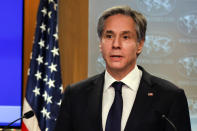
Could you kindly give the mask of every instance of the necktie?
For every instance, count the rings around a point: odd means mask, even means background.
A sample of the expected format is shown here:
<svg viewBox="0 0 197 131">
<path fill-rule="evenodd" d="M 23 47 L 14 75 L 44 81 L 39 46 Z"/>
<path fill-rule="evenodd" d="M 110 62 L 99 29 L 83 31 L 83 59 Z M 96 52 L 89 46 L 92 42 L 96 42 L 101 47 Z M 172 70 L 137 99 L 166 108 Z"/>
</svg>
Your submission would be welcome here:
<svg viewBox="0 0 197 131">
<path fill-rule="evenodd" d="M 122 93 L 122 85 L 125 84 L 121 82 L 117 82 L 117 81 L 113 83 L 112 86 L 113 88 L 114 86 L 115 92 L 115 97 L 112 105 L 108 114 L 107 120 L 106 123 L 106 130 L 104 131 L 120 131 L 121 129 L 121 124 L 122 110 L 123 106 Z"/>
</svg>

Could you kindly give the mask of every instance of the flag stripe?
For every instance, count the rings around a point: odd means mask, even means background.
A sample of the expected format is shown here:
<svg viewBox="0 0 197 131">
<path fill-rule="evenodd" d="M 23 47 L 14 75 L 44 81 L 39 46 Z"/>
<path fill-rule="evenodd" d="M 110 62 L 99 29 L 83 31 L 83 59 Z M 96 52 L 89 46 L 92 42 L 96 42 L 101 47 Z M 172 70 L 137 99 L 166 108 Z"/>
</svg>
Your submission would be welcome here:
<svg viewBox="0 0 197 131">
<path fill-rule="evenodd" d="M 29 131 L 40 131 L 40 129 L 38 125 L 38 121 L 35 115 L 34 116 L 28 119 L 23 119 L 23 122 L 21 123 L 23 123 L 25 127 L 22 128 L 22 131 L 27 131 L 29 128 L 30 130 Z M 24 113 L 29 111 L 32 110 L 32 109 L 28 103 L 25 97 L 24 101 L 23 112 L 23 116 L 24 114 Z"/>
<path fill-rule="evenodd" d="M 21 130 L 24 131 L 28 131 L 28 130 L 25 124 L 24 123 L 23 121 L 22 124 Z"/>
</svg>

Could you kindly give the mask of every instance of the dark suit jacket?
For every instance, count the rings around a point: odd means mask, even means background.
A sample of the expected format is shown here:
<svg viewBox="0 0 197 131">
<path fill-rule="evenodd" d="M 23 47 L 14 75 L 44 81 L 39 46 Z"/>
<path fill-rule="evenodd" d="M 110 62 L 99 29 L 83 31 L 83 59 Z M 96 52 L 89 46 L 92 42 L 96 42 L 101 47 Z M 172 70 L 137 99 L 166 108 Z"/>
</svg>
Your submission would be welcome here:
<svg viewBox="0 0 197 131">
<path fill-rule="evenodd" d="M 138 67 L 142 70 L 142 76 L 140 84 L 132 110 L 127 122 L 125 129 L 125 131 L 174 131 L 173 127 L 166 120 L 161 117 L 164 115 L 173 122 L 178 131 L 191 131 L 189 114 L 187 101 L 183 90 L 177 87 L 171 83 L 167 81 L 151 75 L 145 71 L 142 67 Z M 68 87 L 66 89 L 60 111 L 55 130 L 58 131 L 105 131 L 102 127 L 102 98 L 104 79 L 104 73 L 95 76 Z M 148 95 L 148 93 L 153 93 L 153 95 Z"/>
</svg>

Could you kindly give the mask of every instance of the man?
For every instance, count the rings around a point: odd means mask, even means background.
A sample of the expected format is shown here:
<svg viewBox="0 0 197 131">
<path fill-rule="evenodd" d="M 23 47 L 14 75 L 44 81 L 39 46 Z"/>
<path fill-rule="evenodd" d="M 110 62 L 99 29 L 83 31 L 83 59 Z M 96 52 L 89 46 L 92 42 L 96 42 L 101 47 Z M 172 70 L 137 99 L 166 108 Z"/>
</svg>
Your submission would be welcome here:
<svg viewBox="0 0 197 131">
<path fill-rule="evenodd" d="M 99 19 L 97 30 L 100 41 L 100 49 L 106 64 L 106 68 L 105 72 L 73 85 L 67 87 L 65 93 L 56 127 L 56 131 L 137 131 L 191 131 L 188 107 L 186 97 L 183 90 L 169 82 L 149 74 L 141 67 L 136 65 L 137 57 L 141 53 L 145 41 L 146 25 L 147 25 L 146 20 L 142 14 L 137 12 L 126 6 L 118 6 L 106 10 Z"/>
</svg>

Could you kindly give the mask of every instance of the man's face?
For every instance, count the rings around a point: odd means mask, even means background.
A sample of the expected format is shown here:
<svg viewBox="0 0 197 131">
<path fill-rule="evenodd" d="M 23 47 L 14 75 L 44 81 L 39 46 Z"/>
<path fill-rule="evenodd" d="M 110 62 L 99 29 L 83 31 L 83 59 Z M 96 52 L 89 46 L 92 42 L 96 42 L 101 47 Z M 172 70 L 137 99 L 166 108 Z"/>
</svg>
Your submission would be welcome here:
<svg viewBox="0 0 197 131">
<path fill-rule="evenodd" d="M 134 67 L 136 63 L 137 57 L 137 53 L 138 55 L 141 51 L 144 43 L 144 41 L 137 42 L 137 36 L 135 28 L 135 24 L 132 18 L 128 16 L 117 14 L 118 15 L 114 15 L 107 18 L 104 25 L 104 28 L 100 44 L 100 49 L 102 53 L 104 59 L 106 63 L 106 68 L 109 73 L 114 73 L 116 72 L 126 74 L 130 72 Z"/>
</svg>

